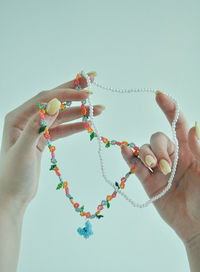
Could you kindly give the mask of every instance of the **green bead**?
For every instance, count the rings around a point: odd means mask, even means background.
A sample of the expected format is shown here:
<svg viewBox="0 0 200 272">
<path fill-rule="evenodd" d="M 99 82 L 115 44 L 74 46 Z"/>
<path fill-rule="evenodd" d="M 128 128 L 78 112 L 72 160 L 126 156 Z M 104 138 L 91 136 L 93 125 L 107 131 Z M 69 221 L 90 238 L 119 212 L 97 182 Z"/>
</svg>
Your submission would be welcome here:
<svg viewBox="0 0 200 272">
<path fill-rule="evenodd" d="M 110 141 L 108 141 L 108 142 L 105 146 L 106 148 L 110 147 Z"/>
<path fill-rule="evenodd" d="M 52 170 L 57 166 L 55 164 L 50 166 L 52 167 L 48 170 Z"/>
<path fill-rule="evenodd" d="M 56 190 L 60 189 L 61 187 L 62 189 L 63 183 L 64 182 L 60 182 L 57 186 Z"/>
<path fill-rule="evenodd" d="M 107 201 L 107 208 L 111 207 L 110 206 L 110 204 L 108 200 Z"/>
<path fill-rule="evenodd" d="M 115 182 L 115 184 L 118 188 L 119 190 L 120 188 L 120 187 L 118 183 L 119 182 Z"/>
<path fill-rule="evenodd" d="M 97 215 L 96 216 L 99 220 L 101 217 L 105 217 L 102 215 Z"/>
<path fill-rule="evenodd" d="M 39 109 L 41 109 L 41 105 L 40 105 L 39 101 L 37 101 L 37 105 Z"/>
<path fill-rule="evenodd" d="M 40 126 L 39 133 L 39 134 L 44 131 L 45 131 L 46 126 L 42 126 L 41 128 Z"/>
<path fill-rule="evenodd" d="M 90 135 L 90 141 L 94 138 L 95 134 L 94 136 L 94 130 Z"/>
</svg>

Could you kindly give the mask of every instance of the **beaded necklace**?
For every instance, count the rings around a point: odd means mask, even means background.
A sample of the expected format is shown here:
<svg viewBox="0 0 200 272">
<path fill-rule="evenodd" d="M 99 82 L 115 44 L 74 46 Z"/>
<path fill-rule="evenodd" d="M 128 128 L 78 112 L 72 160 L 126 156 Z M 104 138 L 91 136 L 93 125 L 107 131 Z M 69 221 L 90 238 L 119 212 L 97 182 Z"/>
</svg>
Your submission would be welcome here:
<svg viewBox="0 0 200 272">
<path fill-rule="evenodd" d="M 171 175 L 168 181 L 168 185 L 164 188 L 162 192 L 142 204 L 136 203 L 131 199 L 121 190 L 125 188 L 126 182 L 130 175 L 135 173 L 135 169 L 139 154 L 139 147 L 134 143 L 129 143 L 126 141 L 122 141 L 110 140 L 105 137 L 101 136 L 94 122 L 93 107 L 90 96 L 85 100 L 81 100 L 81 109 L 82 121 L 85 125 L 90 136 L 90 141 L 97 137 L 98 143 L 98 152 L 101 168 L 102 176 L 107 183 L 113 187 L 114 191 L 101 201 L 97 207 L 97 211 L 93 213 L 85 210 L 84 205 L 80 205 L 79 203 L 74 201 L 72 196 L 69 192 L 68 181 L 63 181 L 55 156 L 56 146 L 51 144 L 50 135 L 44 115 L 46 112 L 47 103 L 37 101 L 37 105 L 39 109 L 39 113 L 41 121 L 41 126 L 38 133 L 44 132 L 43 135 L 47 142 L 49 150 L 51 154 L 51 166 L 49 170 L 55 172 L 59 179 L 59 181 L 56 190 L 65 189 L 65 194 L 73 206 L 76 212 L 86 219 L 85 227 L 77 229 L 77 232 L 85 238 L 90 237 L 93 233 L 91 224 L 89 220 L 90 219 L 98 218 L 99 219 L 103 217 L 101 213 L 105 206 L 110 209 L 110 201 L 117 196 L 118 192 L 135 207 L 142 208 L 147 207 L 149 204 L 163 196 L 170 188 L 174 177 L 177 165 L 179 147 L 176 135 L 175 127 L 179 114 L 179 106 L 176 100 L 171 96 L 166 93 L 165 94 L 171 97 L 176 102 L 176 112 L 175 117 L 172 123 L 172 132 L 174 141 L 176 146 L 174 163 L 172 168 Z M 133 151 L 132 166 L 126 174 L 121 178 L 120 182 L 112 183 L 107 177 L 105 173 L 102 155 L 102 142 L 107 149 L 115 145 L 120 147 L 123 145 L 129 146 Z M 98 83 L 94 80 L 93 82 L 97 87 L 114 92 L 121 93 L 144 92 L 156 92 L 156 90 L 150 89 L 115 89 L 111 87 L 106 87 Z M 81 75 L 86 78 L 88 88 L 90 88 L 92 84 L 89 76 L 82 70 L 76 77 L 74 81 L 74 87 L 76 91 L 81 91 L 81 86 L 79 80 Z M 60 110 L 63 111 L 70 107 L 72 103 L 71 101 L 66 101 L 61 103 Z M 89 107 L 89 116 L 87 115 L 87 111 L 85 105 L 88 99 Z M 88 120 L 90 117 L 90 123 Z M 91 121 L 92 127 L 90 124 Z"/>
</svg>

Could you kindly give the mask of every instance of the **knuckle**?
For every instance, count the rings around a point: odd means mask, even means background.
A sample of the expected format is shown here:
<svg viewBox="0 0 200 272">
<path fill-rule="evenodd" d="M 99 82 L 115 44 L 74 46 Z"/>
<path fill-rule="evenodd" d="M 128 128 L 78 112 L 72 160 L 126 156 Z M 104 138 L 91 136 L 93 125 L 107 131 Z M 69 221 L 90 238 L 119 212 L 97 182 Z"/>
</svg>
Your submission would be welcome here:
<svg viewBox="0 0 200 272">
<path fill-rule="evenodd" d="M 157 138 L 162 136 L 166 136 L 165 135 L 163 132 L 159 131 L 157 132 L 156 132 L 153 134 L 152 134 L 150 139 L 152 140 L 153 138 Z"/>
<path fill-rule="evenodd" d="M 11 111 L 6 114 L 4 119 L 7 121 L 9 120 L 9 121 L 13 118 L 14 114 L 14 110 L 12 111 Z"/>
</svg>

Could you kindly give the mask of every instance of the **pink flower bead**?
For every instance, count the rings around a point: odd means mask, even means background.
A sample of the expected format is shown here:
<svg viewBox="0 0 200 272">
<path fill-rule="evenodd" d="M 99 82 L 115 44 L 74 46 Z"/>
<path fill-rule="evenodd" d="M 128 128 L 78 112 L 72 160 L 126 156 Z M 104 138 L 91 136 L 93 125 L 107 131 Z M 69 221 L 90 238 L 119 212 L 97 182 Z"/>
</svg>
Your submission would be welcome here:
<svg viewBox="0 0 200 272">
<path fill-rule="evenodd" d="M 43 119 L 44 119 L 44 116 L 41 112 L 40 114 L 40 118 Z"/>
<path fill-rule="evenodd" d="M 56 153 L 52 152 L 51 153 L 52 158 L 55 158 L 55 154 Z"/>
<path fill-rule="evenodd" d="M 47 139 L 50 139 L 50 135 L 46 133 L 44 133 L 44 137 Z"/>
<path fill-rule="evenodd" d="M 56 171 L 56 175 L 59 176 L 61 176 L 60 172 Z"/>
<path fill-rule="evenodd" d="M 85 109 L 85 105 L 83 103 L 81 106 L 82 111 L 83 110 Z"/>
<path fill-rule="evenodd" d="M 88 122 L 86 122 L 85 125 L 86 128 L 89 128 L 90 127 L 90 123 Z"/>
<path fill-rule="evenodd" d="M 87 212 L 85 216 L 87 217 L 85 218 L 89 218 L 91 214 L 89 213 L 91 212 Z"/>
<path fill-rule="evenodd" d="M 69 188 L 68 187 L 66 188 L 65 189 L 66 194 L 69 194 Z"/>
<path fill-rule="evenodd" d="M 74 206 L 76 208 L 80 207 L 79 206 L 79 203 L 75 203 Z"/>
<path fill-rule="evenodd" d="M 116 197 L 116 193 L 113 193 L 112 196 L 112 198 L 115 198 Z"/>
<path fill-rule="evenodd" d="M 102 210 L 103 209 L 103 205 L 98 205 L 97 210 Z"/>
<path fill-rule="evenodd" d="M 126 182 L 126 178 L 124 177 L 122 177 L 121 180 L 122 182 Z"/>
</svg>

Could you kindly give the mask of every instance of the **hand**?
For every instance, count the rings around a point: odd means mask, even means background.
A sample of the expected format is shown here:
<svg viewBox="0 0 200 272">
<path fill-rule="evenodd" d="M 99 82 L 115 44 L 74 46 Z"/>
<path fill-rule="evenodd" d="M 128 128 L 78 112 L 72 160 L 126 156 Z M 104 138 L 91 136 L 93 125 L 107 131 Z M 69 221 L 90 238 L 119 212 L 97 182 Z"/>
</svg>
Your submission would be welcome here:
<svg viewBox="0 0 200 272">
<path fill-rule="evenodd" d="M 176 132 L 179 145 L 179 158 L 175 175 L 171 187 L 163 197 L 153 202 L 158 212 L 165 221 L 167 223 L 171 226 L 186 245 L 196 238 L 200 236 L 200 149 L 196 132 L 195 127 L 189 128 L 187 121 L 182 112 L 180 110 L 179 118 L 176 124 Z M 170 170 L 174 161 L 175 145 L 169 138 L 168 136 L 161 132 L 157 132 L 150 137 L 150 144 L 145 144 L 140 148 L 139 159 L 136 166 L 135 173 L 143 185 L 145 190 L 150 198 L 159 193 L 166 187 L 170 174 Z M 171 124 L 175 116 L 176 108 L 176 104 L 166 95 L 162 93 L 158 93 L 156 97 L 157 102 Z M 126 146 L 122 146 L 122 154 L 125 160 L 131 168 L 131 160 L 133 153 L 131 149 Z M 150 171 L 145 160 L 146 155 L 151 155 L 155 161 L 151 167 L 153 172 Z M 165 159 L 169 163 L 169 167 L 165 168 L 163 172 L 160 163 L 161 159 Z"/>
<path fill-rule="evenodd" d="M 40 173 L 40 168 L 42 153 L 47 144 L 46 140 L 43 135 L 38 133 L 39 128 L 41 127 L 37 104 L 38 101 L 47 103 L 55 97 L 62 102 L 69 100 L 72 101 L 79 101 L 87 99 L 89 94 L 84 91 L 74 91 L 73 80 L 50 90 L 41 92 L 15 109 L 10 112 L 5 116 L 4 125 L 3 136 L 0 155 L 0 204 L 6 205 L 15 203 L 15 206 L 20 209 L 27 206 L 29 202 L 33 199 L 37 192 Z M 68 124 L 63 124 L 63 123 L 81 118 L 81 110 L 80 106 L 69 107 L 64 112 L 58 111 L 53 115 L 44 114 L 47 121 L 48 130 L 51 136 L 51 141 L 52 141 L 86 130 L 84 123 L 80 122 Z M 103 109 L 101 106 L 94 106 L 94 115 L 97 115 L 101 113 Z M 88 86 L 85 78 L 81 77 L 80 82 L 82 89 Z M 88 74 L 93 82 L 94 76 L 92 73 Z M 86 106 L 87 114 L 90 109 Z"/>
</svg>

